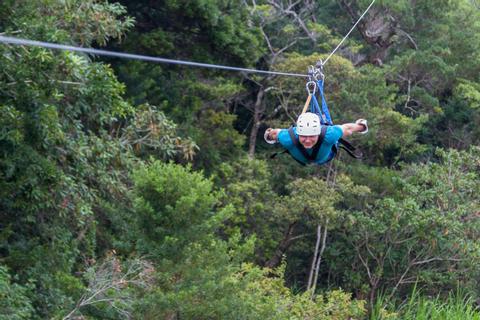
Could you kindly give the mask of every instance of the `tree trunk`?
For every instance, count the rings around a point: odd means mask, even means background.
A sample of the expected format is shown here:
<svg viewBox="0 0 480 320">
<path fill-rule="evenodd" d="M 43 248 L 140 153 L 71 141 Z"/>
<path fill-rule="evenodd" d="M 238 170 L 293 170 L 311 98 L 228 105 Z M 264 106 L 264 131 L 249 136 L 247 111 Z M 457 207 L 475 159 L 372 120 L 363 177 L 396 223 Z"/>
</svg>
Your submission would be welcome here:
<svg viewBox="0 0 480 320">
<path fill-rule="evenodd" d="M 317 238 L 314 255 L 309 275 L 307 290 L 311 290 L 311 294 L 312 298 L 313 298 L 318 280 L 319 271 L 323 253 L 326 247 L 326 243 L 328 220 L 323 228 L 323 234 L 322 231 L 322 226 L 320 225 L 317 226 Z"/>
<path fill-rule="evenodd" d="M 249 146 L 248 155 L 250 159 L 254 159 L 256 145 L 256 141 L 258 133 L 261 123 L 261 118 L 265 110 L 263 98 L 264 98 L 265 90 L 263 86 L 260 86 L 254 107 L 254 111 L 252 128 L 250 133 L 249 142 Z"/>
<path fill-rule="evenodd" d="M 387 55 L 390 48 L 394 42 L 394 38 L 397 34 L 397 22 L 390 13 L 386 9 L 380 10 L 376 8 L 372 8 L 367 16 L 365 16 L 363 20 L 358 23 L 357 28 L 364 40 L 375 49 L 367 59 L 369 63 L 377 65 L 382 65 Z M 340 4 L 350 16 L 354 22 L 357 21 L 360 16 L 361 12 L 355 2 L 351 2 L 344 0 L 338 0 Z M 363 64 L 363 62 L 359 62 L 359 64 Z"/>
<path fill-rule="evenodd" d="M 311 267 L 308 280 L 307 286 L 307 290 L 310 290 L 312 287 L 312 283 L 315 269 L 317 258 L 318 252 L 320 247 L 321 231 L 321 225 L 318 225 L 317 228 L 317 239 L 314 254 L 312 261 Z"/>
<path fill-rule="evenodd" d="M 282 257 L 287 250 L 290 246 L 292 242 L 292 240 L 294 229 L 297 223 L 298 222 L 293 222 L 288 226 L 287 230 L 284 235 L 284 237 L 278 246 L 273 256 L 265 263 L 265 267 L 272 268 L 274 268 L 280 265 Z"/>
<path fill-rule="evenodd" d="M 312 298 L 314 294 L 318 280 L 318 277 L 320 265 L 322 258 L 324 250 L 325 250 L 326 244 L 327 231 L 328 221 L 325 223 L 324 230 L 322 235 L 322 239 L 321 241 L 322 243 L 320 251 L 318 255 L 317 262 L 315 269 L 315 274 L 312 287 Z"/>
</svg>

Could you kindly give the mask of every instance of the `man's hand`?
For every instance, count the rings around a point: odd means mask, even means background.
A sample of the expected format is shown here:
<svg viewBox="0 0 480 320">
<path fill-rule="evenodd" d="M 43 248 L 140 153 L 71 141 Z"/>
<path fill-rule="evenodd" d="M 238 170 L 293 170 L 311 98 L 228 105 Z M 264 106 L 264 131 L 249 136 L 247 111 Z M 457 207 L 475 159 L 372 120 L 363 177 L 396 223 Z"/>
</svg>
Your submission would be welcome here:
<svg viewBox="0 0 480 320">
<path fill-rule="evenodd" d="M 368 132 L 368 129 L 367 120 L 363 119 L 358 119 L 355 123 L 362 126 L 363 128 L 363 130 L 359 131 L 359 133 L 364 134 Z"/>
<path fill-rule="evenodd" d="M 341 126 L 343 133 L 343 137 L 345 137 L 349 136 L 353 133 L 355 133 L 355 132 L 364 134 L 368 132 L 368 129 L 367 120 L 363 119 L 359 119 L 354 123 L 348 123 L 341 125 Z"/>
<path fill-rule="evenodd" d="M 278 135 L 279 129 L 275 129 L 269 128 L 265 131 L 264 137 L 265 141 L 270 144 L 273 144 L 277 142 Z"/>
</svg>

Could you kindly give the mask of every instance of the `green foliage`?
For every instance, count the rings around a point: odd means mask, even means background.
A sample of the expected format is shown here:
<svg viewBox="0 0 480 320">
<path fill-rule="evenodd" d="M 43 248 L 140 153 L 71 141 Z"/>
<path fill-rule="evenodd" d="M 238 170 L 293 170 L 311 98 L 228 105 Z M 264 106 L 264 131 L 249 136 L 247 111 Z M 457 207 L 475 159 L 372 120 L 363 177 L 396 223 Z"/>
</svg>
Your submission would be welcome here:
<svg viewBox="0 0 480 320">
<path fill-rule="evenodd" d="M 406 52 L 402 55 L 397 57 L 392 61 L 386 74 L 389 79 L 393 82 L 398 83 L 405 95 L 400 98 L 400 103 L 405 104 L 406 107 L 413 107 L 414 112 L 419 112 L 432 113 L 438 102 L 435 96 L 447 89 L 450 84 L 447 79 L 451 78 L 454 73 L 454 68 L 446 62 L 444 57 L 449 54 L 448 50 L 443 47 L 432 47 L 428 50 L 418 51 L 411 50 Z"/>
<path fill-rule="evenodd" d="M 141 50 L 149 50 L 152 54 L 159 55 L 169 54 L 176 48 L 183 48 L 183 56 L 190 56 L 196 60 L 202 60 L 206 62 L 215 57 L 236 61 L 249 61 L 257 56 L 258 35 L 255 30 L 251 30 L 243 23 L 246 18 L 246 11 L 241 3 L 229 1 L 204 0 L 190 1 L 163 1 L 155 3 L 147 3 L 147 1 L 125 1 L 120 1 L 125 4 L 129 12 L 135 16 L 138 22 L 137 29 L 132 37 L 131 44 Z M 225 54 L 222 58 L 216 52 L 221 52 Z M 149 11 L 144 10 L 144 6 L 149 6 Z"/>
<path fill-rule="evenodd" d="M 299 220 L 317 222 L 315 223 L 325 224 L 329 221 L 334 224 L 338 217 L 338 213 L 335 209 L 335 205 L 340 199 L 339 194 L 323 180 L 318 178 L 310 179 L 299 179 L 290 183 L 287 187 L 290 193 L 282 198 L 278 203 L 277 210 L 280 219 L 288 221 L 294 221 Z M 320 197 L 316 196 L 319 194 L 323 195 Z"/>
<path fill-rule="evenodd" d="M 145 159 L 151 156 L 165 160 L 173 158 L 178 155 L 181 154 L 185 160 L 192 160 L 198 150 L 198 146 L 190 139 L 182 139 L 177 136 L 177 127 L 175 123 L 167 118 L 164 113 L 160 111 L 156 107 L 148 105 L 140 105 L 136 110 L 135 115 L 130 124 L 122 128 L 122 133 L 120 139 L 121 145 L 133 151 L 137 156 Z"/>
<path fill-rule="evenodd" d="M 1 133 L 0 139 L 4 144 L 2 146 L 2 150 L 7 150 L 8 147 L 12 147 L 17 145 L 21 143 L 24 139 L 24 135 L 22 131 L 22 113 L 10 106 L 0 106 L 0 113 L 3 115 L 0 121 Z"/>
<path fill-rule="evenodd" d="M 247 65 L 252 66 L 261 53 L 259 46 L 261 36 L 257 30 L 248 27 L 245 23 L 248 14 L 242 3 L 233 1 L 202 0 L 196 1 L 159 1 L 154 3 L 147 1 L 135 1 L 123 0 L 122 2 L 137 21 L 136 28 L 130 33 L 122 47 L 127 51 L 133 51 L 150 55 L 177 58 L 205 63 Z M 200 69 L 189 69 L 166 66 L 154 66 L 150 64 L 133 61 L 122 61 L 115 64 L 121 80 L 128 84 L 128 94 L 138 103 L 150 102 L 155 105 L 162 106 L 175 115 L 174 120 L 187 121 L 193 119 L 198 108 L 198 100 L 196 106 L 191 100 L 189 92 L 195 89 L 196 83 L 205 83 L 212 88 L 204 88 L 207 92 L 217 86 L 222 86 L 223 77 L 218 77 L 218 73 Z M 212 79 L 219 78 L 218 82 L 212 85 Z M 216 96 L 216 99 L 228 97 Z M 143 9 L 147 6 L 148 10 Z"/>
<path fill-rule="evenodd" d="M 239 269 L 236 253 L 228 243 L 217 240 L 210 237 L 209 241 L 204 243 L 194 242 L 176 252 L 184 258 L 174 263 L 163 262 L 157 265 L 157 272 L 158 283 L 155 290 L 147 295 L 143 300 L 139 301 L 141 310 L 140 314 L 142 318 L 151 319 L 166 317 L 175 314 L 187 319 L 215 319 L 230 318 L 243 312 L 248 312 L 248 305 L 238 296 L 243 284 L 236 280 L 233 273 Z"/>
<path fill-rule="evenodd" d="M 466 80 L 461 80 L 453 90 L 453 94 L 445 104 L 441 113 L 432 118 L 437 130 L 443 133 L 442 136 L 425 133 L 423 136 L 427 141 L 431 141 L 437 145 L 462 149 L 467 149 L 471 144 L 475 145 L 480 135 L 480 130 L 476 124 L 479 120 L 477 95 L 478 83 Z"/>
<path fill-rule="evenodd" d="M 427 290 L 434 292 L 440 287 L 448 291 L 459 282 L 466 288 L 478 288 L 475 278 L 478 271 L 478 261 L 479 249 L 477 244 L 478 234 L 476 230 L 478 222 L 474 217 L 479 208 L 478 189 L 478 148 L 473 148 L 468 152 L 438 152 L 443 162 L 436 164 L 405 166 L 402 176 L 396 183 L 401 195 L 399 199 L 387 198 L 377 201 L 371 209 L 353 214 L 354 223 L 345 225 L 341 236 L 348 244 L 342 247 L 339 241 L 332 245 L 331 252 L 342 251 L 354 257 L 353 272 L 348 268 L 339 273 L 355 288 L 360 288 L 363 283 L 368 284 L 367 292 L 372 296 L 381 287 L 393 296 L 398 291 L 405 292 L 411 283 L 419 283 Z M 335 259 L 335 255 L 326 259 Z M 336 263 L 337 269 L 342 264 Z"/>
<path fill-rule="evenodd" d="M 410 159 L 414 156 L 427 150 L 426 146 L 416 143 L 417 135 L 428 120 L 428 116 L 422 116 L 415 119 L 410 118 L 392 110 L 382 112 L 379 108 L 371 121 L 375 123 L 375 127 L 372 131 L 373 138 L 368 139 L 366 143 L 370 155 L 376 155 L 378 164 L 393 164 L 402 159 Z"/>
<path fill-rule="evenodd" d="M 362 164 L 358 164 L 356 165 L 349 165 L 347 169 L 349 176 L 356 184 L 368 186 L 372 191 L 370 195 L 373 197 L 380 197 L 389 196 L 395 198 L 401 195 L 395 183 L 400 173 L 396 170 L 382 167 L 373 167 Z"/>
<path fill-rule="evenodd" d="M 480 108 L 480 84 L 470 81 L 466 80 L 462 81 L 461 80 L 454 90 L 453 94 L 458 97 L 464 99 L 469 106 L 473 109 L 477 109 Z"/>
<path fill-rule="evenodd" d="M 176 253 L 189 243 L 200 240 L 218 227 L 231 211 L 231 208 L 227 207 L 213 211 L 219 200 L 219 194 L 213 190 L 213 185 L 211 181 L 204 178 L 201 173 L 192 172 L 190 168 L 172 164 L 167 164 L 157 161 L 148 166 L 144 166 L 134 173 L 136 192 L 135 210 L 138 218 L 138 226 L 141 236 L 139 244 L 145 252 L 154 255 L 157 259 L 166 258 L 177 258 Z"/>
<path fill-rule="evenodd" d="M 460 289 L 455 292 L 450 292 L 447 297 L 436 296 L 434 297 L 422 295 L 420 290 L 414 290 L 408 300 L 397 306 L 393 306 L 386 301 L 380 299 L 376 302 L 376 306 L 369 318 L 372 320 L 403 319 L 430 319 L 434 320 L 449 319 L 462 319 L 475 320 L 480 319 L 480 315 L 470 294 L 463 293 Z M 394 308 L 395 312 L 389 312 L 389 310 Z"/>
<path fill-rule="evenodd" d="M 245 138 L 232 127 L 237 116 L 224 112 L 216 112 L 208 109 L 198 117 L 197 128 L 190 128 L 190 135 L 198 144 L 200 149 L 194 163 L 196 168 L 204 168 L 208 172 L 214 171 L 216 166 L 220 165 L 220 163 L 229 159 L 235 159 L 241 156 L 242 152 L 241 148 L 244 144 Z"/>
<path fill-rule="evenodd" d="M 121 216 L 130 207 L 125 176 L 114 171 L 134 166 L 134 159 L 108 131 L 121 119 L 125 120 L 135 109 L 122 98 L 124 86 L 116 80 L 111 68 L 101 63 L 92 63 L 88 58 L 69 53 L 55 53 L 44 49 L 2 46 L 0 81 L 0 117 L 2 124 L 0 139 L 0 209 L 1 213 L 2 261 L 17 275 L 20 284 L 32 283 L 32 290 L 26 292 L 35 310 L 32 317 L 48 318 L 60 313 L 75 297 L 79 289 L 72 274 L 83 266 L 85 262 L 112 245 L 105 240 L 119 229 L 122 225 L 109 226 L 112 211 Z M 2 21 L 7 32 L 21 30 L 20 36 L 42 40 L 62 41 L 68 37 L 75 40 L 75 27 L 64 23 L 64 9 L 70 14 L 79 13 L 75 24 L 84 22 L 84 31 L 104 39 L 119 35 L 127 25 L 115 25 L 112 20 L 123 12 L 118 5 L 112 6 L 90 2 L 69 1 L 68 4 L 51 1 L 15 3 L 9 1 L 1 3 Z M 97 238 L 96 230 L 106 231 Z M 92 39 L 83 44 L 91 46 Z M 97 239 L 103 245 L 97 247 Z"/>
<path fill-rule="evenodd" d="M 33 312 L 31 301 L 28 298 L 28 292 L 31 288 L 22 286 L 13 282 L 7 268 L 0 266 L 0 317 L 3 319 L 14 320 L 31 319 Z"/>
<path fill-rule="evenodd" d="M 186 80 L 173 72 L 168 72 L 159 67 L 152 68 L 148 65 L 134 63 L 119 66 L 121 77 L 124 72 L 129 74 L 126 80 L 130 88 L 130 95 L 134 95 L 134 100 L 143 103 L 147 101 L 157 104 L 156 110 L 164 112 L 168 117 L 176 120 L 180 124 L 177 131 L 187 134 L 194 142 L 187 139 L 181 143 L 180 150 L 186 160 L 193 162 L 195 168 L 201 168 L 211 173 L 222 161 L 233 159 L 241 155 L 245 138 L 235 128 L 237 116 L 227 111 L 227 105 L 244 89 L 231 80 L 223 78 L 204 80 L 198 75 L 189 74 Z M 139 71 L 139 68 L 148 68 L 147 72 Z M 200 79 L 192 82 L 191 77 Z"/>
<path fill-rule="evenodd" d="M 0 44 L 0 297 L 0 314 L 8 319 L 39 319 L 83 316 L 92 319 L 140 318 L 235 319 L 360 319 L 366 316 L 364 299 L 368 299 L 371 319 L 422 318 L 479 318 L 471 303 L 479 297 L 479 160 L 480 56 L 480 14 L 473 1 L 383 1 L 377 3 L 356 30 L 349 39 L 325 65 L 325 92 L 335 123 L 352 122 L 358 118 L 369 119 L 370 134 L 351 137 L 367 156 L 361 163 L 343 157 L 324 167 L 299 167 L 284 155 L 270 162 L 245 158 L 245 132 L 256 126 L 250 141 L 262 138 L 262 126 L 288 127 L 301 110 L 306 98 L 304 78 L 272 77 L 109 59 L 113 67 L 87 55 Z M 1 1 L 0 5 L 0 33 L 88 47 L 108 45 L 111 49 L 188 60 L 301 73 L 331 51 L 369 1 L 301 1 L 289 7 L 285 1 L 140 1 L 120 0 L 121 4 L 92 0 Z M 312 258 L 317 224 L 328 230 L 315 297 L 303 290 Z M 458 286 L 469 290 L 472 302 L 461 295 L 443 298 Z M 257 158 L 266 158 L 267 144 L 257 144 Z M 125 284 L 127 265 L 138 267 Z M 253 109 L 261 87 L 265 98 Z M 411 290 L 414 285 L 422 286 L 422 297 Z M 377 39 L 367 37 L 379 31 Z M 137 258 L 144 253 L 149 261 Z M 403 299 L 407 304 L 393 306 Z"/>
<path fill-rule="evenodd" d="M 219 194 L 212 191 L 212 183 L 198 174 L 178 165 L 155 162 L 135 173 L 137 199 L 136 206 L 140 239 L 140 248 L 157 261 L 157 275 L 158 287 L 137 308 L 145 319 L 170 316 L 174 314 L 189 319 L 211 319 L 234 318 L 252 318 L 285 319 L 323 316 L 327 319 L 341 319 L 347 317 L 358 317 L 364 313 L 362 302 L 350 301 L 350 296 L 341 292 L 332 292 L 311 301 L 308 294 L 294 295 L 284 286 L 283 269 L 275 271 L 275 278 L 268 277 L 271 270 L 263 270 L 254 266 L 241 264 L 246 255 L 251 255 L 254 243 L 251 238 L 242 245 L 239 235 L 231 232 L 228 242 L 215 239 L 212 233 L 219 225 L 231 208 L 215 208 Z M 232 180 L 227 186 L 228 192 L 249 202 L 248 193 L 262 188 L 253 184 L 244 183 L 233 175 L 232 167 L 224 166 L 223 173 L 227 178 Z M 248 174 L 251 169 L 264 173 L 265 167 L 258 163 L 244 163 L 244 170 L 239 170 L 240 174 Z M 247 215 L 255 213 L 260 208 L 246 204 L 240 214 Z"/>
<path fill-rule="evenodd" d="M 327 319 L 361 319 L 365 312 L 362 301 L 351 300 L 350 295 L 340 291 L 329 292 L 311 301 L 309 293 L 295 295 L 284 284 L 283 269 L 276 270 L 262 269 L 250 264 L 241 265 L 231 262 L 236 253 L 224 242 L 212 241 L 207 247 L 196 244 L 189 246 L 186 260 L 169 266 L 162 265 L 158 275 L 160 284 L 157 290 L 145 297 L 138 309 L 143 319 L 152 319 L 166 317 L 174 315 L 187 319 L 310 319 L 318 318 Z"/>
<path fill-rule="evenodd" d="M 124 20 L 120 19 L 126 12 L 124 7 L 117 3 L 111 3 L 94 0 L 81 1 L 77 0 L 58 1 L 44 0 L 32 2 L 23 0 L 19 1 L 6 0 L 1 6 L 0 12 L 4 12 L 5 17 L 15 17 L 7 27 L 5 31 L 15 31 L 20 30 L 24 34 L 32 36 L 38 40 L 46 40 L 56 42 L 67 42 L 80 44 L 84 46 L 90 46 L 94 41 L 102 46 L 111 38 L 121 39 L 125 30 L 132 27 L 134 20 L 128 16 Z"/>
<path fill-rule="evenodd" d="M 246 291 L 247 295 L 241 293 L 244 299 L 251 300 L 252 308 L 255 313 L 245 318 L 260 319 L 333 319 L 362 319 L 365 313 L 364 302 L 352 300 L 350 295 L 340 290 L 329 291 L 323 295 L 318 295 L 312 300 L 308 291 L 301 294 L 294 294 L 283 285 L 282 267 L 273 272 L 274 277 L 267 277 L 269 270 L 263 270 L 247 265 L 242 272 L 242 276 L 250 280 Z"/>
<path fill-rule="evenodd" d="M 244 158 L 232 163 L 223 163 L 218 170 L 217 176 L 215 178 L 217 185 L 221 186 L 225 191 L 222 201 L 225 205 L 228 204 L 232 205 L 234 212 L 225 224 L 224 231 L 228 237 L 239 231 L 245 237 L 255 236 L 256 241 L 256 254 L 259 260 L 267 259 L 272 255 L 272 251 L 277 244 L 278 238 L 282 235 L 278 235 L 277 228 L 272 228 L 272 225 L 280 225 L 284 223 L 280 220 L 274 209 L 278 196 L 274 193 L 270 184 L 270 172 L 265 162 L 260 160 L 252 160 Z M 256 179 L 250 179 L 253 175 Z"/>
</svg>

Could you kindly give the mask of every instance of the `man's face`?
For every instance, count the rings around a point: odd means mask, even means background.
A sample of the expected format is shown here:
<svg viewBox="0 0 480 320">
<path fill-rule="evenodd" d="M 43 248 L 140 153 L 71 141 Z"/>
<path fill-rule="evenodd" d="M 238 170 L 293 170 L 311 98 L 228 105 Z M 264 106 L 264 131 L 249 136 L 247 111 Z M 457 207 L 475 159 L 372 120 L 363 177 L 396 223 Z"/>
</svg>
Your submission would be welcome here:
<svg viewBox="0 0 480 320">
<path fill-rule="evenodd" d="M 299 141 L 306 149 L 311 148 L 317 143 L 319 135 L 311 136 L 305 136 L 299 135 Z"/>
</svg>

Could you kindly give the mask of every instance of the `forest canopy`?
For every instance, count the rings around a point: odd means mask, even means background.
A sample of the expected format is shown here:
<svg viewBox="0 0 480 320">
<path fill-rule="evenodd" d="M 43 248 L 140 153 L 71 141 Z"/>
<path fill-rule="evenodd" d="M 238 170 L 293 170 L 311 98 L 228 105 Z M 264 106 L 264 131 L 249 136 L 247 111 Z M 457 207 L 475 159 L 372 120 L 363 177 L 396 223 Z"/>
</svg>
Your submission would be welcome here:
<svg viewBox="0 0 480 320">
<path fill-rule="evenodd" d="M 270 157 L 282 148 L 264 143 L 266 128 L 288 128 L 302 111 L 306 99 L 305 78 L 181 66 L 0 43 L 0 319 L 416 319 L 425 311 L 434 319 L 480 319 L 480 273 L 480 5 L 474 0 L 378 0 L 324 66 L 324 91 L 335 125 L 367 118 L 370 132 L 349 139 L 365 154 L 362 160 L 353 159 L 340 151 L 335 160 L 323 166 L 300 166 L 286 154 Z M 306 74 L 309 66 L 327 58 L 372 1 L 314 0 L 167 0 L 157 1 L 135 0 L 5 0 L 0 2 L 0 35 L 74 46 L 270 71 Z"/>
</svg>

